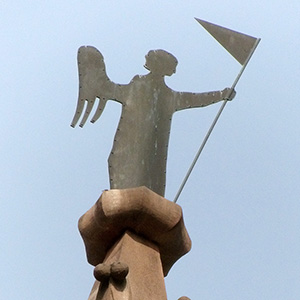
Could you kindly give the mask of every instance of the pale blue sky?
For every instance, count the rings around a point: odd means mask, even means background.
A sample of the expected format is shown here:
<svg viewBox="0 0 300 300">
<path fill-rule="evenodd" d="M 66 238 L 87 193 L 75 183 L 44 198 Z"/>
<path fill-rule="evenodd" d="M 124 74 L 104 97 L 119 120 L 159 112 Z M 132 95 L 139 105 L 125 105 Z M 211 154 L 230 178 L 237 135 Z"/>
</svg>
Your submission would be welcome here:
<svg viewBox="0 0 300 300">
<path fill-rule="evenodd" d="M 83 129 L 70 127 L 77 100 L 78 84 L 76 54 L 80 45 L 94 45 L 104 54 L 108 74 L 114 82 L 127 83 L 134 75 L 148 72 L 143 68 L 145 54 L 152 49 L 163 48 L 176 56 L 179 62 L 176 74 L 166 81 L 173 90 L 200 92 L 221 89 L 231 85 L 241 66 L 194 20 L 195 16 L 263 39 L 238 84 L 236 99 L 227 105 L 178 202 L 182 206 L 186 225 L 193 243 L 193 249 L 175 265 L 166 279 L 168 298 L 175 300 L 184 295 L 192 299 L 223 300 L 266 300 L 300 300 L 300 173 L 300 120 L 300 55 L 300 4 L 299 0 L 281 1 L 210 1 L 206 0 L 178 1 L 10 1 L 0 3 L 0 30 L 2 45 L 0 49 L 1 88 L 0 151 L 1 184 L 0 191 L 0 299 L 64 299 L 81 300 L 87 298 L 93 283 L 92 267 L 86 261 L 84 247 L 77 229 L 77 219 L 93 205 L 103 190 L 108 188 L 107 161 L 121 109 L 117 103 L 110 101 L 98 123 L 87 123 Z M 188 167 L 219 108 L 217 104 L 208 108 L 188 110 L 175 114 L 173 119 L 169 152 L 166 198 L 173 200 Z"/>
</svg>

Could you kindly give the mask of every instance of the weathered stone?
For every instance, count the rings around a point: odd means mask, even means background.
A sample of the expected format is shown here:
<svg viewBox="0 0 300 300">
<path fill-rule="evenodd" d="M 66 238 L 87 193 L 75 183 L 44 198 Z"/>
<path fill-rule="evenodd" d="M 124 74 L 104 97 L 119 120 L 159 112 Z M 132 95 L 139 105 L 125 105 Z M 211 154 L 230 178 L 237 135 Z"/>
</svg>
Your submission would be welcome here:
<svg viewBox="0 0 300 300">
<path fill-rule="evenodd" d="M 167 300 L 167 297 L 165 289 L 164 278 L 158 246 L 135 234 L 128 231 L 115 244 L 108 253 L 104 261 L 106 265 L 112 265 L 111 273 L 115 272 L 113 268 L 120 269 L 124 268 L 114 262 L 122 261 L 122 264 L 128 265 L 130 270 L 126 278 L 122 281 L 118 281 L 114 280 L 112 274 L 109 281 L 102 282 L 96 281 L 94 285 L 88 300 L 145 300 Z"/>
<path fill-rule="evenodd" d="M 146 238 L 157 245 L 161 260 L 164 275 L 166 276 L 172 266 L 178 259 L 189 251 L 191 247 L 191 241 L 184 225 L 181 207 L 157 194 L 145 187 L 141 187 L 130 189 L 104 191 L 100 198 L 90 210 L 79 219 L 79 229 L 85 244 L 88 262 L 95 266 L 103 262 L 109 250 L 120 237 L 128 230 Z"/>
<path fill-rule="evenodd" d="M 128 265 L 124 263 L 118 262 L 113 262 L 111 266 L 111 277 L 115 280 L 119 281 L 123 281 L 126 277 L 128 275 L 129 269 Z"/>
<path fill-rule="evenodd" d="M 101 282 L 109 279 L 111 274 L 111 266 L 106 264 L 98 264 L 94 269 L 94 276 L 98 281 L 102 281 Z"/>
</svg>

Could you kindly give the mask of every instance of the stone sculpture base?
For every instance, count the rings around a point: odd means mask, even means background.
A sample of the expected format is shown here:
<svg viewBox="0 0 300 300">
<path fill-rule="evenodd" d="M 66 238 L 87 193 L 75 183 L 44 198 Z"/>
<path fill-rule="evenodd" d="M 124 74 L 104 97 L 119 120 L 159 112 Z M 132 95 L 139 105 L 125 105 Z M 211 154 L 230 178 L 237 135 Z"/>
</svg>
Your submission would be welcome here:
<svg viewBox="0 0 300 300">
<path fill-rule="evenodd" d="M 98 300 L 121 299 L 139 300 L 144 299 L 167 300 L 167 297 L 165 289 L 164 278 L 158 247 L 154 244 L 136 235 L 131 232 L 127 231 L 119 241 L 114 245 L 104 261 L 104 264 L 110 265 L 115 262 L 121 262 L 127 264 L 129 267 L 129 273 L 125 280 L 121 282 L 111 278 L 106 282 L 102 282 L 96 281 L 92 291 L 88 300 Z"/>
<path fill-rule="evenodd" d="M 129 189 L 104 191 L 100 198 L 90 210 L 79 219 L 79 229 L 85 244 L 88 261 L 96 267 L 94 272 L 96 280 L 88 300 L 167 300 L 164 279 L 172 266 L 179 258 L 190 250 L 191 242 L 184 225 L 181 208 L 176 204 L 162 197 L 145 187 Z"/>
</svg>

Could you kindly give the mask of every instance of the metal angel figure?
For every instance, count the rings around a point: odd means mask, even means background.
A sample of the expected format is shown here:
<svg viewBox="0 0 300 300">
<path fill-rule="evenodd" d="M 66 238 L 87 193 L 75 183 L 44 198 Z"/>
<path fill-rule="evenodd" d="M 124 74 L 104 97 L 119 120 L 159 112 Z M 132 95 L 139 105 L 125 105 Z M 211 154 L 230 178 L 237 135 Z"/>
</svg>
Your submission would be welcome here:
<svg viewBox="0 0 300 300">
<path fill-rule="evenodd" d="M 136 75 L 129 83 L 124 85 L 116 84 L 109 79 L 106 73 L 105 66 L 102 54 L 94 47 L 83 47 L 79 48 L 78 55 L 79 79 L 80 86 L 79 91 L 79 97 L 75 114 L 71 126 L 75 127 L 83 111 L 86 101 L 87 105 L 80 127 L 84 125 L 93 107 L 95 100 L 99 98 L 99 105 L 91 122 L 95 122 L 100 116 L 108 99 L 122 103 L 122 111 L 112 150 L 108 159 L 110 182 L 111 189 L 119 189 L 145 186 L 164 197 L 165 189 L 167 153 L 171 122 L 173 113 L 183 109 L 206 106 L 222 100 L 231 100 L 236 93 L 227 88 L 221 91 L 202 93 L 178 92 L 169 88 L 164 81 L 164 76 L 170 76 L 176 72 L 177 59 L 171 54 L 163 50 L 151 50 L 146 56 L 145 68 L 150 71 L 147 75 L 140 76 Z"/>
</svg>

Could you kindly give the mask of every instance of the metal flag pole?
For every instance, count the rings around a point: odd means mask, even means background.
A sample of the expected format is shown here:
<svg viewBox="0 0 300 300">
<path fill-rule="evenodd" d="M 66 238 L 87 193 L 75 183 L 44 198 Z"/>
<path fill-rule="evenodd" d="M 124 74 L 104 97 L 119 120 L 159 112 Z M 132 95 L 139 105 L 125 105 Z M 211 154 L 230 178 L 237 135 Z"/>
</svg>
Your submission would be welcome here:
<svg viewBox="0 0 300 300">
<path fill-rule="evenodd" d="M 175 203 L 176 203 L 188 179 L 200 155 L 208 139 L 216 124 L 218 120 L 228 101 L 229 100 L 224 100 L 224 101 L 218 112 L 209 129 L 197 153 L 196 154 L 194 159 L 189 169 L 188 170 L 186 175 L 182 182 L 180 187 L 173 201 Z M 251 58 L 261 39 L 259 38 L 257 39 L 256 39 L 255 43 L 248 57 L 242 67 L 230 89 L 229 97 L 234 90 L 247 65 Z"/>
</svg>

